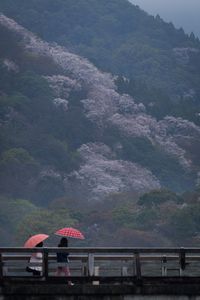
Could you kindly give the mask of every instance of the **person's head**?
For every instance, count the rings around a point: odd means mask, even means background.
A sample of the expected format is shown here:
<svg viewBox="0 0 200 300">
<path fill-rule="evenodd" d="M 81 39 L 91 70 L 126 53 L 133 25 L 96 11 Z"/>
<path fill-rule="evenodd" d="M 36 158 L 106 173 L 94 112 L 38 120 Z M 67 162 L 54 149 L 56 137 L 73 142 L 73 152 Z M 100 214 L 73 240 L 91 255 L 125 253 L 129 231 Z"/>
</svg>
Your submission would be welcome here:
<svg viewBox="0 0 200 300">
<path fill-rule="evenodd" d="M 58 246 L 61 247 L 68 247 L 68 239 L 66 237 L 62 237 Z"/>
<path fill-rule="evenodd" d="M 41 242 L 37 244 L 36 247 L 43 247 L 43 242 Z"/>
</svg>

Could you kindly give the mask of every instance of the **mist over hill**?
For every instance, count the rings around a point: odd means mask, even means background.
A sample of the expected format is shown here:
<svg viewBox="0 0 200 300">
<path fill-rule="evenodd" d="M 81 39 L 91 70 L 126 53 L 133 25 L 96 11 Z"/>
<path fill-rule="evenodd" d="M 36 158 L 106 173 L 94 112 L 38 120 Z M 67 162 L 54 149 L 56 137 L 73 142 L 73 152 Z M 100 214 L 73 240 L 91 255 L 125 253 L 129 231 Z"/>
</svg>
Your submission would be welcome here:
<svg viewBox="0 0 200 300">
<path fill-rule="evenodd" d="M 186 33 L 190 34 L 192 31 L 196 36 L 200 37 L 199 23 L 199 19 L 200 3 L 198 0 L 189 0 L 185 1 L 179 0 L 171 0 L 167 1 L 163 0 L 131 0 L 129 1 L 135 5 L 139 5 L 143 9 L 150 14 L 155 15 L 159 14 L 166 22 L 171 22 L 178 28 L 182 27 Z"/>
<path fill-rule="evenodd" d="M 108 245 L 118 245 L 124 241 L 128 245 L 131 236 L 135 236 L 135 244 L 140 243 L 144 245 L 170 245 L 182 238 L 179 226 L 184 218 L 181 213 L 177 217 L 177 234 L 170 238 L 176 211 L 181 212 L 184 204 L 192 198 L 195 205 L 198 198 L 198 192 L 192 193 L 185 198 L 176 194 L 195 189 L 199 184 L 200 161 L 199 156 L 200 145 L 199 108 L 199 83 L 200 75 L 198 61 L 200 54 L 200 43 L 194 36 L 189 37 L 179 30 L 157 18 L 151 17 L 126 1 L 116 0 L 108 1 L 55 1 L 45 0 L 35 1 L 10 0 L 0 2 L 0 7 L 4 13 L 0 14 L 0 100 L 1 110 L 0 114 L 1 134 L 0 181 L 1 197 L 0 234 L 7 244 L 6 236 L 8 228 L 12 244 L 20 231 L 18 243 L 22 242 L 23 238 L 38 231 L 53 233 L 59 226 L 72 225 L 82 226 L 88 236 L 87 244 L 94 242 L 100 246 L 102 242 Z M 115 228 L 118 244 L 111 240 L 112 228 Z M 198 224 L 195 220 L 192 232 L 193 236 L 198 230 Z M 165 208 L 169 213 L 169 218 L 163 222 Z M 94 238 L 96 231 L 102 228 L 102 234 Z M 190 207 L 182 212 L 190 216 Z"/>
</svg>

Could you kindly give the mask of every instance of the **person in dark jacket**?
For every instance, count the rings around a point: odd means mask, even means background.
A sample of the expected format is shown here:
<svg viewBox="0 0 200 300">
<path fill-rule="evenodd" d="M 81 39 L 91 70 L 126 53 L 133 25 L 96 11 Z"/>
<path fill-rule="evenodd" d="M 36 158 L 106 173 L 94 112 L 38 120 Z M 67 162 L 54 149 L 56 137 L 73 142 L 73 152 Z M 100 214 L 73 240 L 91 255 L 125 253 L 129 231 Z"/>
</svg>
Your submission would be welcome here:
<svg viewBox="0 0 200 300">
<path fill-rule="evenodd" d="M 69 253 L 65 252 L 58 252 L 57 255 L 57 267 L 56 276 L 61 276 L 63 273 L 66 276 L 71 276 L 68 263 L 69 263 L 69 257 L 68 259 Z M 58 247 L 63 247 L 67 248 L 68 246 L 68 239 L 64 237 L 62 239 L 61 237 L 60 244 L 59 242 Z M 68 281 L 69 286 L 70 285 L 73 285 L 71 281 Z"/>
</svg>

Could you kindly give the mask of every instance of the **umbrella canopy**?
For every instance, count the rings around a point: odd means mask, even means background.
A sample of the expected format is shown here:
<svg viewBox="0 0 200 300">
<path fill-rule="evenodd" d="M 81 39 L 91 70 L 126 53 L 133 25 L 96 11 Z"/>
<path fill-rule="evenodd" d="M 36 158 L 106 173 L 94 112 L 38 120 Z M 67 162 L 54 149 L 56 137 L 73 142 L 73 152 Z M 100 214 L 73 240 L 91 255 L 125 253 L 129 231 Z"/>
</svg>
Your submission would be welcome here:
<svg viewBox="0 0 200 300">
<path fill-rule="evenodd" d="M 38 244 L 42 242 L 48 238 L 49 236 L 50 235 L 42 234 L 39 234 L 31 236 L 26 242 L 25 241 L 24 248 L 32 248 L 36 246 Z"/>
<path fill-rule="evenodd" d="M 74 228 L 70 227 L 68 228 L 64 228 L 60 229 L 54 233 L 57 235 L 65 237 L 70 237 L 80 239 L 84 239 L 84 235 L 78 230 Z"/>
</svg>

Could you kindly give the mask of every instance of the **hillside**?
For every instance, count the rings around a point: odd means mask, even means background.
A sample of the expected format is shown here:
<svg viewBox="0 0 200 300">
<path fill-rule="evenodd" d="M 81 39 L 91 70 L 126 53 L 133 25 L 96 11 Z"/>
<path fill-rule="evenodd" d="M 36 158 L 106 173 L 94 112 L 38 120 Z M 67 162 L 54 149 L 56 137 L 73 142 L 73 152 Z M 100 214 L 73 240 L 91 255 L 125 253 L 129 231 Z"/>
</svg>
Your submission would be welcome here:
<svg viewBox="0 0 200 300">
<path fill-rule="evenodd" d="M 1 127 L 0 186 L 1 194 L 0 235 L 5 244 L 13 244 L 19 232 L 18 244 L 22 242 L 28 234 L 40 231 L 52 233 L 60 226 L 71 225 L 81 226 L 87 234 L 86 244 L 130 245 L 130 236 L 134 237 L 134 245 L 170 245 L 180 241 L 182 232 L 179 227 L 185 217 L 181 214 L 183 206 L 188 200 L 189 206 L 183 212 L 191 217 L 191 210 L 198 205 L 199 190 L 180 197 L 174 193 L 194 188 L 198 184 L 200 168 L 199 153 L 200 128 L 192 122 L 179 117 L 168 116 L 158 120 L 148 113 L 146 106 L 126 93 L 124 85 L 130 85 L 131 80 L 126 80 L 101 71 L 86 59 L 57 44 L 46 42 L 1 13 L 0 18 L 0 103 L 1 107 L 0 122 Z M 146 192 L 149 198 L 156 191 L 160 200 L 154 205 L 151 200 L 144 202 L 141 197 Z M 177 233 L 171 238 L 173 218 L 181 221 L 176 225 Z M 192 234 L 198 231 L 198 220 L 195 216 Z M 165 209 L 170 216 L 164 222 Z M 113 229 L 116 233 L 116 242 L 113 238 Z M 96 237 L 98 230 L 103 231 Z"/>
<path fill-rule="evenodd" d="M 200 125 L 199 113 L 200 109 L 200 77 L 199 73 L 200 65 L 200 43 L 192 34 L 189 38 L 181 29 L 177 31 L 171 23 L 166 23 L 158 17 L 154 18 L 130 3 L 126 0 L 76 0 L 61 0 L 57 1 L 47 0 L 32 0 L 28 1 L 18 0 L 1 0 L 0 5 L 0 10 L 13 18 L 30 30 L 36 33 L 42 38 L 51 42 L 55 42 L 66 47 L 71 51 L 86 57 L 100 69 L 116 75 L 124 76 L 131 81 L 129 85 L 123 85 L 122 91 L 130 94 L 139 102 L 145 102 L 148 113 L 159 119 L 169 115 L 186 118 Z"/>
</svg>

